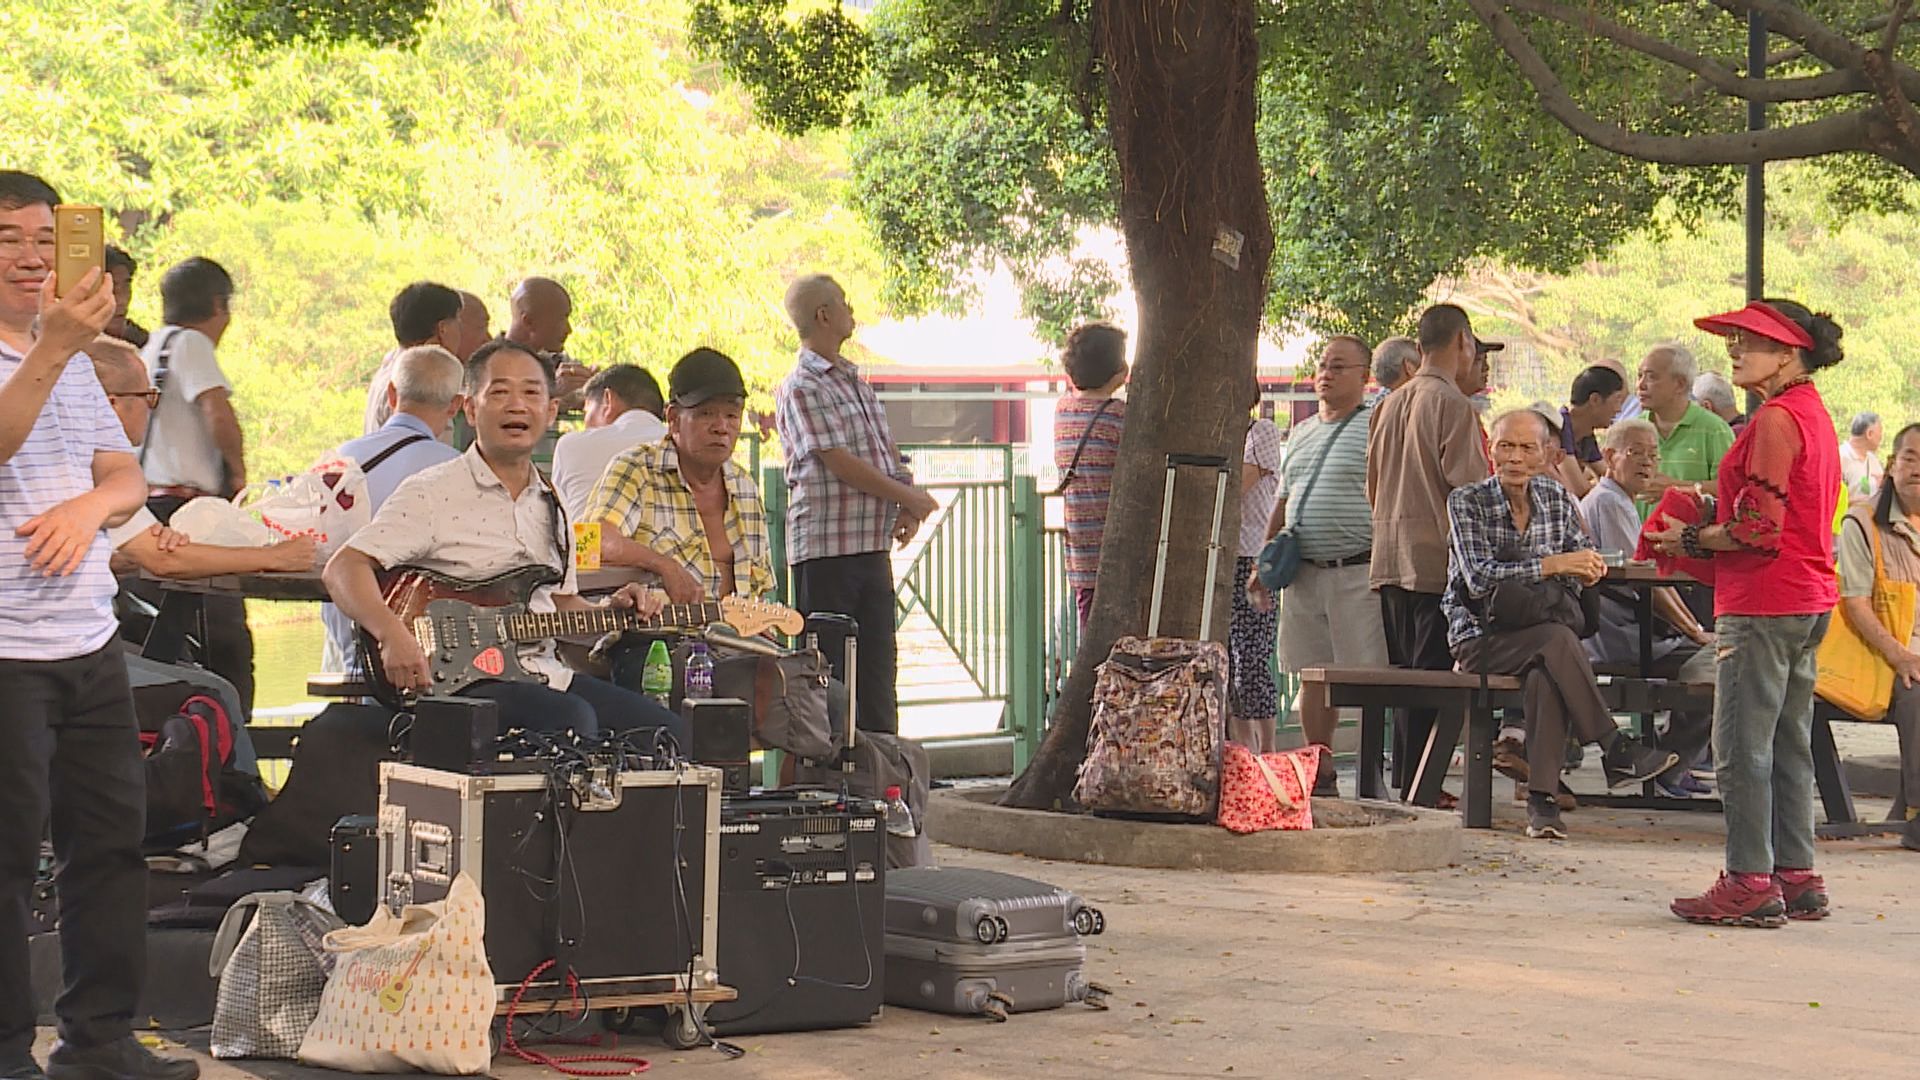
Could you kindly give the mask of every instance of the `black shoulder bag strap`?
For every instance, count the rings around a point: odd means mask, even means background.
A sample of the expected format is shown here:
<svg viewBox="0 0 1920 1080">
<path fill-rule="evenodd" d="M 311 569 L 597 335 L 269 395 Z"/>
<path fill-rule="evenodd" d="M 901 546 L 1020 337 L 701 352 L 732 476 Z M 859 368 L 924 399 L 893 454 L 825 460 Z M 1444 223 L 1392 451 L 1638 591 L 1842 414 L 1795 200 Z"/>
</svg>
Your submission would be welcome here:
<svg viewBox="0 0 1920 1080">
<path fill-rule="evenodd" d="M 369 473 L 382 464 L 399 451 L 414 444 L 429 440 L 429 436 L 415 432 L 394 443 L 377 454 L 360 466 L 363 474 Z"/>
<path fill-rule="evenodd" d="M 1092 416 L 1078 441 L 1068 467 L 1063 472 L 1060 483 L 1052 494 L 1057 495 L 1064 494 L 1074 478 L 1083 453 L 1092 433 L 1099 420 L 1111 409 L 1117 399 L 1109 397 Z"/>
<path fill-rule="evenodd" d="M 155 388 L 163 399 L 169 374 L 172 350 L 181 328 L 169 327 L 162 338 L 157 354 L 152 378 Z M 150 417 L 146 436 L 142 441 L 137 461 L 143 467 L 148 452 L 154 440 L 158 405 Z"/>
</svg>

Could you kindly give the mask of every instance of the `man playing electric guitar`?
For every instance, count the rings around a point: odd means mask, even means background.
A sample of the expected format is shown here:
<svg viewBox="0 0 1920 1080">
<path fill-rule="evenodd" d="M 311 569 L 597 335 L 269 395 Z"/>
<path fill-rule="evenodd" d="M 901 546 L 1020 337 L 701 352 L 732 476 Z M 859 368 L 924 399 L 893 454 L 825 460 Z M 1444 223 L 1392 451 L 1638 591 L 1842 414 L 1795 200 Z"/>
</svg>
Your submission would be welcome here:
<svg viewBox="0 0 1920 1080">
<path fill-rule="evenodd" d="M 551 568 L 557 582 L 534 589 L 528 608 L 536 612 L 591 610 L 597 606 L 578 596 L 569 525 L 555 495 L 532 464 L 532 452 L 557 415 L 550 372 L 526 348 L 500 339 L 479 348 L 465 366 L 466 412 L 476 443 L 457 460 L 429 468 L 407 479 L 358 533 L 330 559 L 323 576 L 334 603 L 379 645 L 377 662 L 389 685 L 401 692 L 427 691 L 433 684 L 429 660 L 411 626 L 387 606 L 377 573 L 407 566 L 465 580 L 488 579 L 536 565 Z M 601 730 L 665 729 L 683 750 L 692 744 L 683 719 L 639 695 L 561 665 L 550 640 L 518 647 L 518 666 L 546 681 L 482 681 L 460 692 L 498 701 L 504 726 L 592 735 Z M 609 604 L 652 616 L 667 600 L 660 590 L 629 584 L 614 595 Z"/>
</svg>

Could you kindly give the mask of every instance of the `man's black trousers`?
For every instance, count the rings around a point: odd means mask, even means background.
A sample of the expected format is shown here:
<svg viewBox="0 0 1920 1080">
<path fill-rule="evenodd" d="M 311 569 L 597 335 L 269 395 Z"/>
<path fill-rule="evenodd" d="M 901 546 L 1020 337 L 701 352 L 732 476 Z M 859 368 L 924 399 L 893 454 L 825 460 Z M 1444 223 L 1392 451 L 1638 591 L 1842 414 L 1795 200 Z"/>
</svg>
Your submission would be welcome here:
<svg viewBox="0 0 1920 1080">
<path fill-rule="evenodd" d="M 127 1037 L 145 971 L 146 867 L 141 853 L 145 808 L 144 773 L 135 714 L 119 641 L 87 656 L 57 661 L 0 660 L 0 837 L 0 1066 L 19 1060 L 29 1051 L 36 1031 L 26 944 L 29 908 L 42 839 L 51 820 L 64 983 L 55 1007 L 62 1039 L 80 1047 Z"/>
<path fill-rule="evenodd" d="M 808 615 L 820 612 L 848 615 L 858 622 L 855 691 L 857 709 L 856 726 L 863 730 L 898 733 L 896 632 L 896 607 L 891 562 L 886 552 L 812 559 L 791 566 L 798 610 Z M 846 678 L 841 662 L 843 651 L 823 638 L 822 648 L 833 661 L 836 676 Z"/>
</svg>

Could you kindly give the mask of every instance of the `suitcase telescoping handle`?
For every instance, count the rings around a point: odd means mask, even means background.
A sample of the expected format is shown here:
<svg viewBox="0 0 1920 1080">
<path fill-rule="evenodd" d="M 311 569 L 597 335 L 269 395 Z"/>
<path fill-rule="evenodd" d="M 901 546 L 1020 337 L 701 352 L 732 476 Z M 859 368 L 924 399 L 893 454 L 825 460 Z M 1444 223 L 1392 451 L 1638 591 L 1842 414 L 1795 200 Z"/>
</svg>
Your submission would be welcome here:
<svg viewBox="0 0 1920 1080">
<path fill-rule="evenodd" d="M 807 630 L 815 633 L 829 628 L 843 637 L 842 673 L 848 696 L 848 705 L 845 720 L 845 748 L 849 752 L 843 759 L 843 769 L 853 771 L 853 760 L 851 754 L 857 740 L 857 646 L 858 622 L 848 615 L 829 612 L 814 612 L 807 617 Z"/>
<path fill-rule="evenodd" d="M 1158 637 L 1164 594 L 1165 577 L 1168 558 L 1177 469 L 1184 466 L 1210 468 L 1217 470 L 1217 480 L 1205 580 L 1200 635 L 1201 640 L 1209 640 L 1213 634 L 1214 583 L 1221 546 L 1220 536 L 1228 481 L 1231 470 L 1228 458 L 1217 455 L 1176 454 L 1167 455 L 1167 471 L 1151 602 L 1148 637 Z"/>
</svg>

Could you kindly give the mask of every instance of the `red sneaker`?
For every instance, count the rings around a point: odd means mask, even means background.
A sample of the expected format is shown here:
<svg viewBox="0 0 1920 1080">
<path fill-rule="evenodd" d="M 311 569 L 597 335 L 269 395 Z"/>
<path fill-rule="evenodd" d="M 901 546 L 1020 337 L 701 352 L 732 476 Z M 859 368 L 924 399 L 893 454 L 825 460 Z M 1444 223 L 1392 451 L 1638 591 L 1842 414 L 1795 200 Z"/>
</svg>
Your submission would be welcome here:
<svg viewBox="0 0 1920 1080">
<path fill-rule="evenodd" d="M 1809 870 L 1791 870 L 1777 869 L 1772 878 L 1782 897 L 1786 915 L 1789 919 L 1807 921 L 1822 919 L 1830 915 L 1830 901 L 1821 876 Z"/>
<path fill-rule="evenodd" d="M 1750 887 L 1738 876 L 1723 872 L 1713 886 L 1701 896 L 1675 899 L 1670 906 L 1674 914 L 1686 921 L 1699 924 L 1767 928 L 1777 928 L 1787 924 L 1786 908 L 1779 883 L 1769 875 L 1763 888 Z"/>
</svg>

